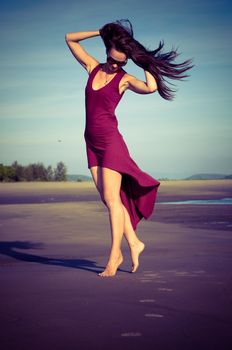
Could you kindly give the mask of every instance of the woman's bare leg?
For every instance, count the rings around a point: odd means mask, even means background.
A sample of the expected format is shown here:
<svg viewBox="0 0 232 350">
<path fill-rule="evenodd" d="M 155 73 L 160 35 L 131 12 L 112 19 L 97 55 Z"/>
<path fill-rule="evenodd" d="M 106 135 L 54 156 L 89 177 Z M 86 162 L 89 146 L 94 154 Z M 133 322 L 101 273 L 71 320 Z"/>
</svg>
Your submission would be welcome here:
<svg viewBox="0 0 232 350">
<path fill-rule="evenodd" d="M 122 204 L 123 205 L 125 221 L 124 224 L 124 234 L 130 248 L 132 263 L 132 268 L 131 272 L 135 273 L 138 268 L 139 264 L 139 257 L 145 247 L 145 244 L 141 241 L 140 241 L 135 232 L 131 223 L 130 217 L 128 212 L 125 206 Z"/>
<path fill-rule="evenodd" d="M 106 203 L 109 213 L 110 224 L 112 241 L 111 250 L 108 262 L 105 270 L 98 275 L 105 277 L 111 276 L 115 275 L 117 270 L 119 266 L 122 262 L 123 258 L 121 250 L 121 243 L 123 235 L 124 227 L 124 212 L 120 196 L 120 191 L 122 175 L 118 172 L 108 168 L 102 167 L 103 197 Z"/>
<path fill-rule="evenodd" d="M 99 166 L 97 165 L 92 167 L 91 166 L 90 170 L 92 177 L 96 187 L 99 192 L 102 198 L 103 192 L 102 175 L 102 168 Z"/>
<path fill-rule="evenodd" d="M 128 211 L 127 210 L 123 204 L 122 204 L 124 212 L 124 228 L 123 232 L 130 248 L 131 253 L 132 265 L 132 271 L 130 272 L 135 272 L 137 269 L 139 265 L 139 256 L 144 249 L 145 246 L 144 243 L 139 240 L 132 226 Z M 102 200 L 105 205 L 106 205 L 103 194 L 102 168 L 99 166 L 95 166 L 90 168 L 91 174 L 97 189 L 99 192 Z"/>
</svg>

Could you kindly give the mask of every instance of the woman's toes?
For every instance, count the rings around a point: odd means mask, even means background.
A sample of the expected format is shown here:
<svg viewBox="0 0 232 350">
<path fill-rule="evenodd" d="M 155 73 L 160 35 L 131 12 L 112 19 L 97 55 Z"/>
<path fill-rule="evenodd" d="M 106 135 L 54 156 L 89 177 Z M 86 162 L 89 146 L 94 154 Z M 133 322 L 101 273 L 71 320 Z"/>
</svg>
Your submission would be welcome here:
<svg viewBox="0 0 232 350">
<path fill-rule="evenodd" d="M 138 264 L 137 266 L 133 266 L 131 271 L 132 273 L 136 272 L 139 266 Z"/>
</svg>

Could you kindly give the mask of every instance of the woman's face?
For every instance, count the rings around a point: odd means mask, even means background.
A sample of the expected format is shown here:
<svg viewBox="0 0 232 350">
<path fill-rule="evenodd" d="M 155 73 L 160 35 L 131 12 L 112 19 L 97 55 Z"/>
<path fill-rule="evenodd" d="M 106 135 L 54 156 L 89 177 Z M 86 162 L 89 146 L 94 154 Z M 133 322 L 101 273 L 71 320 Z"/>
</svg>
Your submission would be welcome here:
<svg viewBox="0 0 232 350">
<path fill-rule="evenodd" d="M 123 66 L 126 64 L 127 60 L 127 56 L 123 53 L 113 48 L 112 48 L 108 51 L 107 52 L 107 62 L 106 62 L 108 70 L 113 73 L 117 71 Z"/>
</svg>

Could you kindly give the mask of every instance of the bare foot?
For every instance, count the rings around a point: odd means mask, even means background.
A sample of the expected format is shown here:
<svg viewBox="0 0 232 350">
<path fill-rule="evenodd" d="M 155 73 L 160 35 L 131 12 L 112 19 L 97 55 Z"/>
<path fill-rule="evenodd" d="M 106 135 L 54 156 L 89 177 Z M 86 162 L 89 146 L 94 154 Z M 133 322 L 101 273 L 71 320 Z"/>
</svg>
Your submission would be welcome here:
<svg viewBox="0 0 232 350">
<path fill-rule="evenodd" d="M 118 268 L 122 263 L 123 261 L 123 257 L 121 253 L 119 256 L 115 257 L 110 257 L 109 261 L 104 271 L 98 274 L 99 276 L 106 277 L 114 276 L 115 275 Z"/>
<path fill-rule="evenodd" d="M 145 244 L 143 242 L 139 241 L 139 242 L 133 245 L 130 245 L 131 252 L 131 256 L 132 262 L 133 263 L 131 272 L 134 273 L 138 269 L 139 263 L 139 255 L 141 254 L 145 247 Z"/>
</svg>

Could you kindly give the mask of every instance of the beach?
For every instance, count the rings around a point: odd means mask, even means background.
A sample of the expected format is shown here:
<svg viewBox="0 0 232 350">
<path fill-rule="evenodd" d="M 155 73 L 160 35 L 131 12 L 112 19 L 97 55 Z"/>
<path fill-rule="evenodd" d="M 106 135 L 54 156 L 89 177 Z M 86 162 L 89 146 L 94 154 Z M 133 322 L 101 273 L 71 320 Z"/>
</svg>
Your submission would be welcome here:
<svg viewBox="0 0 232 350">
<path fill-rule="evenodd" d="M 232 346 L 232 317 L 232 206 L 216 204 L 164 204 L 170 202 L 205 199 L 204 200 L 232 198 L 232 180 L 177 180 L 161 182 L 154 210 L 149 219 L 140 221 L 136 232 L 146 246 L 141 256 L 139 270 L 134 274 L 130 273 L 131 266 L 129 249 L 124 237 L 122 242 L 123 262 L 115 277 L 103 278 L 97 274 L 104 270 L 110 250 L 111 239 L 108 212 L 92 182 L 30 183 L 0 183 L 0 270 L 1 286 L 0 290 L 1 304 L 0 321 L 1 345 L 4 350 L 42 350 L 133 349 L 177 350 L 216 349 L 229 350 Z"/>
</svg>

